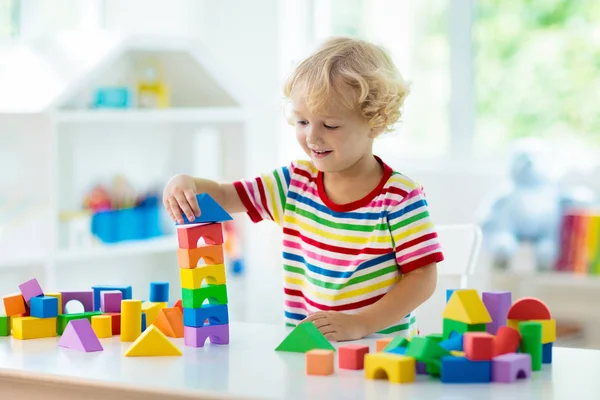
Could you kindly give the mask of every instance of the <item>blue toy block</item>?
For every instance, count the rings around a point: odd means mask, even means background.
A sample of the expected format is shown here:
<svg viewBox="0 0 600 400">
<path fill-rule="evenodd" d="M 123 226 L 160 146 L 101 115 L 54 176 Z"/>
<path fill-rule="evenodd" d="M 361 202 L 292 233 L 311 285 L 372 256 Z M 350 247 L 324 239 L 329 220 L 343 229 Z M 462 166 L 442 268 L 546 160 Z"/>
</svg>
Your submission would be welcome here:
<svg viewBox="0 0 600 400">
<path fill-rule="evenodd" d="M 454 292 L 455 291 L 459 289 L 447 289 L 446 292 L 446 302 L 447 304 L 449 300 Z"/>
<path fill-rule="evenodd" d="M 390 353 L 402 355 L 405 355 L 407 348 L 405 347 L 396 347 L 396 348 L 389 350 L 385 351 L 386 353 Z"/>
<path fill-rule="evenodd" d="M 30 303 L 30 316 L 38 318 L 52 318 L 58 316 L 58 298 L 54 297 L 46 296 L 40 296 L 36 297 L 32 297 Z"/>
<path fill-rule="evenodd" d="M 132 286 L 115 286 L 97 285 L 92 287 L 94 299 L 94 311 L 100 311 L 101 303 L 101 292 L 105 291 L 109 291 L 118 290 L 122 292 L 122 300 L 132 299 Z"/>
<path fill-rule="evenodd" d="M 441 362 L 441 381 L 444 383 L 487 383 L 491 382 L 492 374 L 492 361 L 474 361 L 470 360 L 465 357 L 443 356 Z"/>
<path fill-rule="evenodd" d="M 142 312 L 141 317 L 141 330 L 143 333 L 146 329 L 146 313 L 144 312 Z"/>
<path fill-rule="evenodd" d="M 542 363 L 545 364 L 551 364 L 552 362 L 552 358 L 553 342 L 549 343 L 543 344 L 542 349 Z"/>
<path fill-rule="evenodd" d="M 450 335 L 450 338 L 440 342 L 439 345 L 440 346 L 449 351 L 453 350 L 460 351 L 464 351 L 463 344 L 463 335 L 456 332 L 452 332 Z"/>
<path fill-rule="evenodd" d="M 234 219 L 210 196 L 206 193 L 196 195 L 201 213 L 201 215 L 190 222 L 185 214 L 181 214 L 185 222 L 181 225 L 203 223 L 219 223 Z"/>
<path fill-rule="evenodd" d="M 197 327 L 202 327 L 208 325 L 221 325 L 229 323 L 227 304 L 207 304 L 199 308 L 183 308 L 183 318 L 184 326 Z M 209 323 L 205 325 L 205 323 L 208 318 Z"/>
<path fill-rule="evenodd" d="M 168 302 L 169 298 L 169 282 L 151 282 L 150 287 L 150 302 Z"/>
</svg>

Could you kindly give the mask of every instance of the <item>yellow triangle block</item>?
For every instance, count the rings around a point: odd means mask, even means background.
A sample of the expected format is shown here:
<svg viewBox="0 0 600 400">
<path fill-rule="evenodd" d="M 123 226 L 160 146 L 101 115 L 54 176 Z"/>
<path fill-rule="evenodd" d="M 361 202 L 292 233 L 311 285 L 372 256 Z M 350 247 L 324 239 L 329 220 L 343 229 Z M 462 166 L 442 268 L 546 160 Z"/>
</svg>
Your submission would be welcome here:
<svg viewBox="0 0 600 400">
<path fill-rule="evenodd" d="M 125 353 L 125 356 L 181 356 L 182 354 L 181 350 L 174 345 L 156 326 L 151 325 L 132 343 Z"/>
<path fill-rule="evenodd" d="M 444 310 L 441 316 L 445 319 L 449 319 L 467 324 L 484 324 L 492 322 L 492 319 L 488 311 L 478 293 L 475 289 L 461 289 L 453 293 Z"/>
</svg>

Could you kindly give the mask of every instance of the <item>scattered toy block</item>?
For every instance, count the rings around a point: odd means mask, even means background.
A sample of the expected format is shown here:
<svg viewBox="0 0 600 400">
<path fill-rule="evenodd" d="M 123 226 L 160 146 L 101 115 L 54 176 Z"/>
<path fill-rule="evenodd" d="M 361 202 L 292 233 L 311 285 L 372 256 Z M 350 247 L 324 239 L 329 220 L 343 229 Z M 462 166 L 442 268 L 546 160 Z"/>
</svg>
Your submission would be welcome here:
<svg viewBox="0 0 600 400">
<path fill-rule="evenodd" d="M 142 300 L 130 299 L 128 300 L 123 300 L 121 304 L 121 319 L 120 338 L 121 342 L 133 342 L 141 335 L 142 315 Z"/>
<path fill-rule="evenodd" d="M 62 301 L 62 295 L 60 292 L 56 292 L 54 293 L 44 293 L 44 296 L 53 297 L 57 298 L 58 308 L 58 314 L 63 314 Z"/>
<path fill-rule="evenodd" d="M 486 332 L 468 332 L 464 334 L 464 352 L 467 359 L 474 361 L 480 361 L 491 360 L 493 356 L 493 350 L 494 336 Z"/>
<path fill-rule="evenodd" d="M 26 313 L 26 305 L 24 297 L 21 293 L 17 293 L 9 295 L 3 297 L 3 301 L 6 315 L 9 316 L 17 316 L 22 315 Z"/>
<path fill-rule="evenodd" d="M 398 347 L 407 347 L 410 342 L 407 338 L 400 336 L 395 336 L 391 342 L 382 350 L 384 351 L 388 351 Z"/>
<path fill-rule="evenodd" d="M 211 344 L 224 345 L 229 343 L 229 324 L 224 324 L 222 325 L 212 325 L 201 327 L 196 327 L 184 326 L 184 342 L 185 346 L 194 347 L 203 347 L 207 339 L 209 339 Z"/>
<path fill-rule="evenodd" d="M 197 289 L 202 287 L 202 284 L 205 279 L 208 284 L 219 285 L 226 285 L 226 279 L 225 268 L 223 264 L 215 264 L 213 265 L 208 265 L 193 269 L 180 269 L 180 277 L 182 289 Z"/>
<path fill-rule="evenodd" d="M 111 317 L 111 322 L 112 328 L 111 326 L 112 334 L 115 335 L 120 335 L 121 323 L 121 314 L 119 313 L 107 313 L 103 315 L 106 315 Z"/>
<path fill-rule="evenodd" d="M 387 378 L 391 383 L 409 383 L 415 381 L 416 373 L 416 362 L 415 358 L 407 356 L 393 354 L 385 352 L 379 352 L 375 353 L 369 353 L 365 355 L 364 363 L 365 377 L 372 380 L 379 379 L 383 379 Z"/>
<path fill-rule="evenodd" d="M 520 299 L 513 303 L 508 312 L 507 319 L 522 321 L 533 320 L 539 320 L 552 319 L 551 314 L 546 304 L 537 298 L 530 297 L 526 297 Z"/>
<path fill-rule="evenodd" d="M 184 220 L 184 224 L 176 224 L 181 225 L 207 223 L 219 223 L 234 219 L 209 195 L 209 194 L 204 193 L 196 195 L 201 213 L 200 217 L 195 217 L 193 221 L 189 221 L 186 215 L 182 214 Z"/>
<path fill-rule="evenodd" d="M 0 316 L 0 337 L 10 336 L 11 332 L 11 328 L 10 317 L 8 316 Z"/>
<path fill-rule="evenodd" d="M 204 260 L 204 264 L 208 265 L 223 264 L 224 260 L 224 256 L 223 245 L 207 245 L 192 249 L 184 249 L 178 248 L 177 251 L 178 264 L 181 269 L 194 269 L 200 267 L 200 259 Z"/>
<path fill-rule="evenodd" d="M 109 315 L 98 315 L 96 316 L 92 316 L 91 321 L 91 325 L 93 330 L 98 338 L 108 338 L 113 336 L 112 329 L 112 317 Z"/>
<path fill-rule="evenodd" d="M 182 226 L 177 228 L 178 243 L 178 247 L 187 249 L 200 247 L 198 241 L 202 238 L 205 244 L 214 245 L 220 245 L 224 243 L 223 232 L 223 228 L 221 223 L 208 223 L 210 224 L 191 226 Z"/>
<path fill-rule="evenodd" d="M 121 303 L 123 299 L 123 293 L 118 290 L 109 290 L 101 292 L 101 303 L 100 310 L 105 313 L 121 313 Z"/>
<path fill-rule="evenodd" d="M 33 297 L 43 296 L 43 291 L 37 279 L 33 278 L 33 279 L 27 281 L 18 286 L 22 294 L 26 304 L 29 306 L 30 304 L 30 299 Z"/>
<path fill-rule="evenodd" d="M 219 285 L 210 285 L 195 289 L 182 288 L 182 304 L 183 308 L 200 308 L 207 299 L 209 304 L 227 304 L 228 302 L 226 285 L 223 284 Z"/>
<path fill-rule="evenodd" d="M 508 312 L 512 303 L 512 293 L 508 291 L 497 291 L 493 292 L 482 292 L 482 300 L 492 319 L 492 321 L 486 325 L 486 331 L 494 336 L 500 327 L 506 325 Z"/>
<path fill-rule="evenodd" d="M 57 334 L 57 318 L 39 318 L 29 316 L 25 317 L 14 318 L 13 331 L 13 337 L 16 339 L 23 340 L 44 338 L 55 337 Z"/>
<path fill-rule="evenodd" d="M 30 316 L 38 318 L 53 318 L 58 316 L 58 308 L 59 310 L 58 300 L 56 297 L 44 296 L 40 296 L 36 297 L 32 297 L 30 300 L 31 309 L 30 307 Z"/>
<path fill-rule="evenodd" d="M 182 315 L 183 313 L 183 308 L 182 301 L 180 298 L 179 301 L 178 299 L 174 305 L 174 307 L 179 309 Z"/>
<path fill-rule="evenodd" d="M 494 357 L 509 353 L 516 353 L 519 346 L 521 339 L 521 335 L 519 331 L 511 327 L 508 326 L 504 326 L 499 328 L 499 329 L 494 340 L 494 348 L 493 353 Z"/>
<path fill-rule="evenodd" d="M 68 314 L 66 305 L 73 300 L 79 301 L 84 307 L 84 312 L 94 312 L 94 296 L 93 291 L 61 291 L 62 299 L 62 309 Z"/>
<path fill-rule="evenodd" d="M 365 345 L 353 344 L 339 346 L 338 365 L 340 369 L 360 370 L 364 368 L 364 359 L 365 355 L 369 353 L 369 346 Z"/>
<path fill-rule="evenodd" d="M 84 318 L 85 319 L 70 320 L 58 344 L 59 347 L 67 348 L 84 352 L 90 352 L 103 351 L 103 348 L 88 319 Z"/>
<path fill-rule="evenodd" d="M 111 291 L 118 290 L 122 292 L 122 300 L 128 300 L 132 299 L 132 286 L 116 286 L 100 285 L 92 286 L 93 296 L 94 311 L 99 311 L 101 307 L 101 293 L 107 291 Z"/>
<path fill-rule="evenodd" d="M 174 338 L 184 338 L 184 331 L 183 316 L 180 310 L 175 307 L 170 308 L 165 308 L 161 309 L 153 323 L 156 327 L 162 331 L 166 336 Z"/>
<path fill-rule="evenodd" d="M 461 290 L 455 291 L 448 302 L 442 314 L 442 318 L 461 322 L 469 325 L 490 323 L 492 320 L 490 315 L 479 295 L 475 289 L 462 289 Z"/>
<path fill-rule="evenodd" d="M 183 318 L 184 326 L 200 327 L 205 326 L 207 319 L 208 321 L 208 325 L 214 325 L 229 324 L 228 307 L 226 304 L 216 305 L 209 304 L 199 308 L 183 308 Z"/>
<path fill-rule="evenodd" d="M 509 383 L 515 382 L 519 379 L 526 379 L 531 376 L 532 368 L 531 370 L 532 364 L 530 354 L 524 353 L 509 353 L 492 358 L 492 381 L 496 382 Z"/>
<path fill-rule="evenodd" d="M 417 361 L 416 364 L 416 374 L 423 375 L 427 374 L 427 364 Z"/>
<path fill-rule="evenodd" d="M 537 371 L 541 370 L 542 362 L 542 353 L 543 349 L 542 340 L 542 324 L 538 322 L 525 321 L 520 323 L 519 328 L 521 334 L 520 351 L 522 353 L 527 353 L 531 355 L 531 367 L 532 371 Z"/>
<path fill-rule="evenodd" d="M 142 305 L 142 312 L 146 314 L 146 327 L 152 324 L 160 311 L 169 305 L 165 302 L 158 303 L 148 302 L 144 302 Z"/>
<path fill-rule="evenodd" d="M 169 282 L 150 282 L 150 292 L 149 301 L 153 303 L 168 303 L 169 299 Z"/>
<path fill-rule="evenodd" d="M 125 353 L 125 357 L 154 356 L 181 356 L 182 354 L 181 350 L 172 343 L 156 326 L 151 325 L 132 343 Z"/>
<path fill-rule="evenodd" d="M 468 332 L 486 332 L 486 323 L 476 324 L 469 324 L 449 319 L 443 319 L 443 339 L 447 341 L 453 333 L 458 334 L 464 334 Z"/>
<path fill-rule="evenodd" d="M 305 357 L 306 361 L 306 375 L 318 375 L 323 376 L 330 375 L 334 373 L 334 352 L 331 350 L 314 349 L 307 351 Z"/>
<path fill-rule="evenodd" d="M 299 323 L 275 349 L 276 351 L 297 352 L 304 353 L 313 349 L 335 350 L 335 348 L 330 342 L 311 321 Z"/>
<path fill-rule="evenodd" d="M 441 358 L 441 381 L 444 383 L 486 383 L 491 382 L 491 361 L 473 361 L 465 357 L 445 356 Z"/>
<path fill-rule="evenodd" d="M 542 345 L 542 363 L 545 364 L 550 364 L 552 363 L 552 359 L 553 343 L 547 343 Z"/>
<path fill-rule="evenodd" d="M 426 337 L 414 337 L 409 344 L 405 353 L 406 356 L 414 357 L 417 361 L 424 362 L 427 366 L 427 372 L 433 376 L 439 376 L 441 368 L 441 364 L 440 361 L 442 357 L 449 354 L 447 350 L 441 347 L 439 344 L 438 338 Z"/>
<path fill-rule="evenodd" d="M 85 313 L 63 314 L 58 315 L 56 329 L 58 335 L 62 335 L 67 326 L 70 321 L 80 319 L 88 319 L 91 323 L 91 318 L 96 315 L 101 315 L 101 312 L 83 312 Z"/>
<path fill-rule="evenodd" d="M 376 342 L 376 352 L 380 352 L 382 351 L 392 342 L 393 338 L 391 337 L 387 337 L 385 338 L 377 339 Z"/>
<path fill-rule="evenodd" d="M 440 342 L 439 345 L 443 348 L 449 351 L 453 351 L 454 350 L 459 351 L 463 351 L 464 349 L 464 335 L 462 334 L 456 333 L 452 335 L 451 336 L 451 337 Z"/>
</svg>

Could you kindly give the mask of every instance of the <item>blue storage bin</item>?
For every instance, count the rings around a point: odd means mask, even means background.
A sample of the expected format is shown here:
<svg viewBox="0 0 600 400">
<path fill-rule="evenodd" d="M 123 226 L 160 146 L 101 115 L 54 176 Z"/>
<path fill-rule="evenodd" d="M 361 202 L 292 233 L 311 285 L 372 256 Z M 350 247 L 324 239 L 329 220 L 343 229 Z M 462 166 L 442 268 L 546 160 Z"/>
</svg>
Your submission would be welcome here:
<svg viewBox="0 0 600 400">
<path fill-rule="evenodd" d="M 153 204 L 148 204 L 142 206 L 126 209 L 96 212 L 92 217 L 92 234 L 96 236 L 101 241 L 105 243 L 115 243 L 123 241 L 138 240 L 143 240 L 163 235 L 160 222 L 160 210 L 158 206 Z"/>
</svg>

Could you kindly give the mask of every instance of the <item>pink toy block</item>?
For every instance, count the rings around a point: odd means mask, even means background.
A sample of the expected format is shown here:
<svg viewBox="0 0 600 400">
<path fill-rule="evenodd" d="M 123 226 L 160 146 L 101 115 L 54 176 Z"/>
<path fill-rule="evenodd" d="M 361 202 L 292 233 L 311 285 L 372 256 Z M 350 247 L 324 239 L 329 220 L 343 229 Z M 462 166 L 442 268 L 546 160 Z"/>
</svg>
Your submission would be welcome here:
<svg viewBox="0 0 600 400">
<path fill-rule="evenodd" d="M 60 347 L 87 352 L 103 351 L 103 348 L 97 336 L 93 330 L 89 320 L 86 317 L 81 319 L 71 320 L 68 324 L 59 341 L 58 346 Z"/>
<path fill-rule="evenodd" d="M 491 360 L 493 356 L 494 337 L 486 332 L 466 332 L 463 337 L 464 350 L 466 358 L 472 361 L 482 361 Z"/>
<path fill-rule="evenodd" d="M 339 346 L 338 362 L 339 368 L 342 369 L 360 370 L 364 368 L 364 359 L 366 354 L 369 353 L 369 346 L 365 345 L 351 344 L 347 344 L 349 345 Z"/>
<path fill-rule="evenodd" d="M 115 290 L 117 291 L 108 291 L 102 292 L 101 297 L 101 311 L 105 313 L 121 313 L 121 303 L 123 295 L 121 291 Z"/>
<path fill-rule="evenodd" d="M 512 304 L 512 293 L 508 291 L 499 291 L 495 292 L 482 292 L 482 300 L 492 319 L 492 322 L 487 324 L 486 331 L 494 336 L 500 327 L 506 326 L 508 312 Z"/>
<path fill-rule="evenodd" d="M 519 379 L 526 379 L 531 376 L 532 368 L 531 355 L 527 353 L 509 353 L 492 358 L 492 381 L 496 382 L 511 383 Z"/>
<path fill-rule="evenodd" d="M 84 312 L 90 312 L 94 311 L 93 296 L 93 291 L 92 290 L 88 291 L 69 291 L 61 292 L 62 296 L 62 309 L 64 314 L 67 314 L 66 307 L 67 303 L 72 300 L 77 300 L 82 304 L 84 308 Z"/>
<path fill-rule="evenodd" d="M 30 306 L 30 299 L 33 297 L 43 296 L 44 294 L 42 289 L 37 280 L 34 278 L 30 280 L 23 283 L 19 286 L 21 292 L 27 305 Z"/>
<path fill-rule="evenodd" d="M 184 326 L 184 342 L 185 346 L 194 347 L 203 347 L 207 338 L 210 338 L 210 342 L 213 344 L 229 344 L 229 324 L 223 324 L 221 325 L 217 325 L 198 327 Z"/>
</svg>

